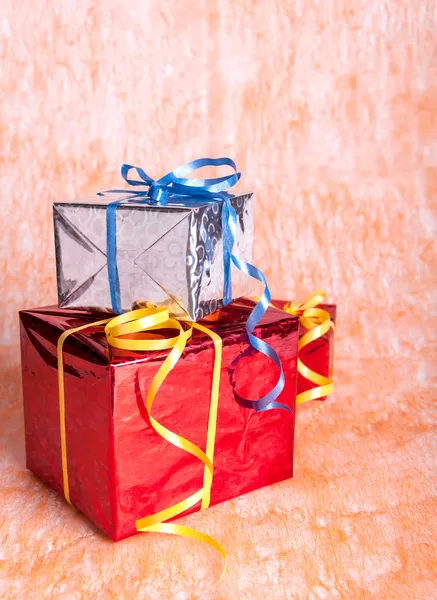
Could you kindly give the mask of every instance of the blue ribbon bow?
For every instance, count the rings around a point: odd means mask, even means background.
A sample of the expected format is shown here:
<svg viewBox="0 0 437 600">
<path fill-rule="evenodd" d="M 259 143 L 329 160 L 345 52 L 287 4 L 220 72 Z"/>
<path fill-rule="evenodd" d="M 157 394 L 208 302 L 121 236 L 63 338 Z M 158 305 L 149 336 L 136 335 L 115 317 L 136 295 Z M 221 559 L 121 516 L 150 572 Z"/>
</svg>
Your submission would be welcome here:
<svg viewBox="0 0 437 600">
<path fill-rule="evenodd" d="M 122 165 L 121 174 L 124 180 L 131 186 L 148 186 L 147 190 L 136 191 L 132 190 L 109 190 L 109 192 L 124 193 L 130 197 L 117 200 L 108 204 L 106 214 L 108 275 L 112 307 L 113 311 L 119 315 L 122 311 L 120 293 L 120 285 L 117 265 L 116 220 L 117 207 L 125 201 L 137 204 L 148 204 L 156 206 L 166 206 L 170 200 L 174 203 L 183 203 L 185 199 L 223 203 L 222 218 L 223 242 L 224 282 L 223 301 L 225 306 L 232 301 L 231 262 L 244 273 L 260 281 L 264 286 L 263 294 L 247 320 L 246 329 L 250 343 L 253 348 L 273 360 L 280 370 L 278 381 L 271 391 L 258 400 L 250 400 L 236 397 L 236 401 L 241 405 L 253 409 L 258 412 L 278 408 L 292 411 L 288 406 L 275 401 L 284 388 L 284 374 L 279 356 L 271 346 L 254 335 L 253 331 L 269 306 L 270 300 L 270 292 L 265 278 L 262 272 L 252 265 L 241 260 L 233 254 L 237 225 L 237 214 L 230 200 L 233 196 L 225 192 L 238 182 L 241 176 L 234 162 L 228 158 L 220 158 L 216 159 L 202 158 L 180 166 L 156 181 L 147 175 L 143 169 L 126 164 Z M 206 166 L 229 166 L 235 171 L 231 175 L 208 179 L 197 179 L 184 177 L 189 173 Z M 129 179 L 129 173 L 133 168 L 140 179 Z"/>
</svg>

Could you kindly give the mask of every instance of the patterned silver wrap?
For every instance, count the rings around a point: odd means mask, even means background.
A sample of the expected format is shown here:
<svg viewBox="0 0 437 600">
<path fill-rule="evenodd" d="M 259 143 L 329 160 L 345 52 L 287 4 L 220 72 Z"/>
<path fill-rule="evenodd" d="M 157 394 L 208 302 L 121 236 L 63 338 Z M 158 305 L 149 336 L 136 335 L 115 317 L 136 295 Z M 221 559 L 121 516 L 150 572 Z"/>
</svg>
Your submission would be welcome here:
<svg viewBox="0 0 437 600">
<path fill-rule="evenodd" d="M 189 200 L 183 203 L 164 206 L 121 204 L 117 209 L 117 258 L 122 308 L 127 311 L 146 302 L 168 305 L 172 314 L 196 321 L 223 307 L 224 271 L 223 267 L 222 202 L 202 204 Z M 53 207 L 58 294 L 59 307 L 92 308 L 111 310 L 110 290 L 108 281 L 106 247 L 106 205 L 125 196 L 116 193 L 104 196 L 97 196 L 66 203 L 55 203 Z M 253 220 L 252 193 L 234 197 L 231 201 L 237 213 L 237 231 L 234 252 L 238 257 L 248 262 L 252 262 Z M 254 293 L 253 280 L 232 266 L 232 285 L 233 299 Z"/>
</svg>

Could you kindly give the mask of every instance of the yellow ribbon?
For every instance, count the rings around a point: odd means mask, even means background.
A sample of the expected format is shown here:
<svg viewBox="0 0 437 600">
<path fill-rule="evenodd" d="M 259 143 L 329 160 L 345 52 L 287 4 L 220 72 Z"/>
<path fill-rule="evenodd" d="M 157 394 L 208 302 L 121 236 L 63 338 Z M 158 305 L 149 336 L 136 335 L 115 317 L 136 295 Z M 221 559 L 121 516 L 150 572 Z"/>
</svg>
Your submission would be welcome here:
<svg viewBox="0 0 437 600">
<path fill-rule="evenodd" d="M 149 307 L 132 311 L 113 318 L 95 322 L 65 331 L 60 337 L 57 345 L 61 448 L 64 494 L 67 501 L 71 503 L 69 491 L 65 415 L 64 373 L 63 364 L 63 345 L 66 338 L 70 335 L 89 328 L 104 325 L 108 343 L 116 348 L 137 351 L 171 350 L 153 379 L 146 396 L 145 406 L 152 426 L 158 434 L 170 443 L 198 458 L 204 465 L 203 486 L 199 491 L 182 501 L 156 514 L 138 519 L 136 523 L 137 531 L 151 531 L 179 535 L 193 538 L 206 543 L 213 547 L 223 556 L 225 563 L 221 577 L 223 578 L 226 567 L 226 553 L 220 544 L 212 537 L 187 527 L 165 522 L 192 507 L 200 501 L 202 511 L 209 506 L 213 472 L 213 460 L 215 439 L 222 353 L 222 341 L 219 335 L 197 323 L 181 321 L 170 317 L 167 307 Z M 183 353 L 187 340 L 191 337 L 193 328 L 200 330 L 211 338 L 214 344 L 214 359 L 211 392 L 211 399 L 207 435 L 206 452 L 185 438 L 174 433 L 158 422 L 151 414 L 154 399 L 166 377 L 176 364 Z M 174 330 L 174 335 L 167 337 L 153 333 L 155 330 Z M 146 333 L 146 337 L 130 339 L 123 336 Z"/>
<path fill-rule="evenodd" d="M 286 304 L 282 309 L 291 314 L 299 316 L 301 324 L 308 331 L 299 339 L 298 346 L 298 350 L 299 354 L 303 348 L 324 335 L 331 329 L 335 332 L 335 327 L 328 312 L 318 307 L 324 301 L 326 294 L 322 291 L 318 291 L 301 303 L 293 301 Z M 297 369 L 301 375 L 318 386 L 297 395 L 296 400 L 297 405 L 329 395 L 333 392 L 334 386 L 332 379 L 333 373 L 333 345 L 332 347 L 332 358 L 330 372 L 328 378 L 312 370 L 303 363 L 299 357 Z"/>
</svg>

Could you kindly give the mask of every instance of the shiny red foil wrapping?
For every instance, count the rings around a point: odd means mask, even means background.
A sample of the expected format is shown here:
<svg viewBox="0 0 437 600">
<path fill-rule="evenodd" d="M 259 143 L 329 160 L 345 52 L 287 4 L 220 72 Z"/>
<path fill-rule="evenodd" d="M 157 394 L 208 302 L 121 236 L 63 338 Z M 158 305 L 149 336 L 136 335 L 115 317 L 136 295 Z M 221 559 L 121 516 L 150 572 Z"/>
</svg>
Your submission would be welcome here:
<svg viewBox="0 0 437 600">
<path fill-rule="evenodd" d="M 304 364 L 314 371 L 330 379 L 333 366 L 334 354 L 333 355 L 334 345 L 334 332 L 331 328 L 328 333 L 304 347 L 300 353 L 300 358 Z M 317 386 L 298 373 L 297 378 L 297 395 Z M 335 325 L 336 318 L 337 306 L 332 304 L 320 304 L 318 307 L 328 312 Z M 283 308 L 289 301 L 279 300 L 272 300 L 272 303 L 279 308 Z M 302 337 L 307 331 L 299 322 L 299 337 Z M 323 397 L 318 400 L 325 400 L 327 397 Z"/>
<path fill-rule="evenodd" d="M 184 499 L 201 488 L 203 479 L 203 465 L 192 456 L 168 443 L 153 430 L 148 422 L 143 403 L 149 384 L 168 352 L 131 353 L 108 347 L 102 326 L 69 336 L 64 344 L 66 429 L 70 494 L 72 503 L 115 541 L 136 534 L 135 521 L 164 509 Z M 249 346 L 244 326 L 251 309 L 243 303 L 234 303 L 220 311 L 217 321 L 204 323 L 223 338 L 223 355 L 211 501 L 212 505 L 292 476 L 298 330 L 298 317 L 270 308 L 256 329 L 257 336 L 269 342 L 280 355 L 285 373 L 285 387 L 278 400 L 292 408 L 293 412 L 276 409 L 259 413 L 236 404 L 234 391 L 249 399 L 257 399 L 269 391 L 278 378 L 278 368 L 258 351 L 246 356 L 236 364 L 231 363 Z M 20 312 L 20 319 L 27 467 L 57 492 L 63 496 L 56 345 L 60 334 L 67 329 L 108 317 L 106 313 L 47 307 Z M 205 448 L 213 361 L 213 342 L 207 335 L 195 330 L 180 360 L 165 381 L 156 398 L 152 411 L 155 418 L 169 429 Z"/>
</svg>

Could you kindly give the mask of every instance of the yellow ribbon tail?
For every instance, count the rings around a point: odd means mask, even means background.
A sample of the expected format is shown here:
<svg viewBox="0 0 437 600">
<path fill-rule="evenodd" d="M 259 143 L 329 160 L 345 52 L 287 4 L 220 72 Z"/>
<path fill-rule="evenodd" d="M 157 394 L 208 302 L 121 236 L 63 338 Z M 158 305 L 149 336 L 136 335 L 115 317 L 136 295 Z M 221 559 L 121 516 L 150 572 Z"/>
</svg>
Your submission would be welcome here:
<svg viewBox="0 0 437 600">
<path fill-rule="evenodd" d="M 214 360 L 211 390 L 211 397 L 206 448 L 206 454 L 193 443 L 169 430 L 156 421 L 151 414 L 153 402 L 158 391 L 168 374 L 176 364 L 182 354 L 186 342 L 181 325 L 175 321 L 181 332 L 175 342 L 174 346 L 155 376 L 149 388 L 146 401 L 146 408 L 151 423 L 156 432 L 167 441 L 193 455 L 204 464 L 204 479 L 202 489 L 188 498 L 160 512 L 145 518 L 137 520 L 136 525 L 138 531 L 152 531 L 190 537 L 205 542 L 220 552 L 226 561 L 226 555 L 221 545 L 214 539 L 207 535 L 197 531 L 180 525 L 163 523 L 169 519 L 177 516 L 201 501 L 201 511 L 209 506 L 213 474 L 213 459 L 216 431 L 222 350 L 222 341 L 219 335 L 196 323 L 188 323 L 187 326 L 198 329 L 208 335 L 214 343 Z M 175 320 L 169 320 L 164 327 L 169 327 L 170 322 Z M 224 574 L 224 568 L 221 578 Z"/>
<path fill-rule="evenodd" d="M 313 383 L 317 384 L 318 386 L 304 392 L 299 393 L 296 397 L 296 405 L 299 405 L 309 401 L 319 399 L 332 393 L 334 389 L 334 385 L 331 380 L 310 369 L 298 358 L 298 372 L 304 377 Z"/>
<path fill-rule="evenodd" d="M 221 580 L 225 574 L 227 558 L 226 553 L 220 543 L 210 536 L 199 531 L 176 524 L 164 522 L 188 510 L 204 498 L 204 488 L 186 499 L 173 506 L 151 516 L 136 520 L 136 528 L 138 532 L 157 532 L 190 537 L 199 541 L 206 543 L 218 551 L 224 559 L 225 563 L 220 579 Z"/>
<path fill-rule="evenodd" d="M 295 302 L 290 302 L 285 305 L 283 310 L 289 313 L 299 316 L 301 324 L 307 331 L 299 340 L 298 347 L 299 356 L 302 349 L 323 336 L 331 329 L 335 332 L 335 327 L 327 311 L 317 306 L 325 300 L 325 292 L 320 290 L 316 292 L 308 298 L 303 303 Z M 317 386 L 313 388 L 300 393 L 296 396 L 296 404 L 299 405 L 309 401 L 319 399 L 332 393 L 334 389 L 334 384 L 332 380 L 333 370 L 333 365 L 331 362 L 330 373 L 330 379 L 312 370 L 298 358 L 298 364 L 297 369 L 299 374 Z"/>
<path fill-rule="evenodd" d="M 227 558 L 226 553 L 221 545 L 215 539 L 208 535 L 187 527 L 179 525 L 164 523 L 158 523 L 158 524 L 148 527 L 146 531 L 164 533 L 188 537 L 201 541 L 211 546 L 221 554 L 224 560 L 224 566 L 220 577 L 220 581 L 222 580 L 225 574 L 227 562 Z"/>
</svg>

